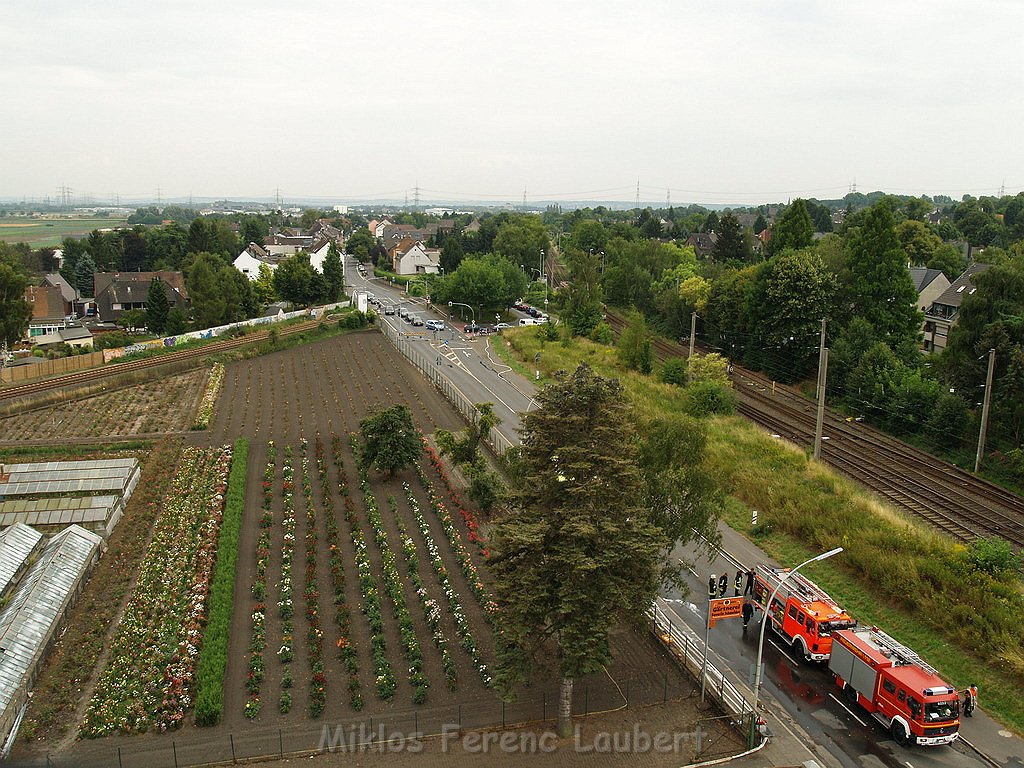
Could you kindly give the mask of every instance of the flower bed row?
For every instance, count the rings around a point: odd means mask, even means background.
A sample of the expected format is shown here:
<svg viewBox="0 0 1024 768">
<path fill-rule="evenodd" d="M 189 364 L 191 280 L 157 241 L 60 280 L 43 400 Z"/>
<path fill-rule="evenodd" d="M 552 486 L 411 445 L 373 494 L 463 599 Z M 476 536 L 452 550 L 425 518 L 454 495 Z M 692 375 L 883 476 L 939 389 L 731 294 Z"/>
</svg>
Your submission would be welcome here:
<svg viewBox="0 0 1024 768">
<path fill-rule="evenodd" d="M 407 664 L 409 684 L 414 688 L 413 704 L 423 704 L 426 700 L 430 682 L 423 671 L 423 656 L 416 634 L 414 624 L 405 600 L 402 582 L 397 566 L 395 556 L 390 546 L 382 517 L 369 483 L 366 464 L 360 460 L 358 463 L 360 486 L 373 535 L 382 559 L 383 580 L 385 589 L 392 601 L 394 617 L 398 624 L 403 655 Z"/>
<path fill-rule="evenodd" d="M 402 483 L 408 503 L 428 551 L 432 567 L 449 605 L 461 646 L 470 656 L 485 685 L 490 685 L 491 680 L 489 671 L 483 660 L 469 622 L 457 593 L 450 580 L 439 550 L 430 532 L 430 528 L 408 483 Z"/>
<path fill-rule="evenodd" d="M 81 733 L 88 737 L 176 728 L 192 705 L 193 682 L 206 611 L 231 456 L 231 448 L 185 448 L 172 484 L 111 649 L 110 658 L 85 713 Z"/>
<path fill-rule="evenodd" d="M 335 610 L 335 621 L 338 631 L 337 645 L 339 658 L 344 662 L 348 677 L 348 688 L 351 706 L 358 712 L 364 705 L 361 693 L 361 684 L 358 673 L 358 655 L 351 641 L 351 614 L 345 595 L 345 581 L 344 560 L 340 546 L 338 519 L 331 492 L 328 472 L 324 454 L 324 446 L 318 434 L 316 439 L 315 452 L 318 474 L 320 481 L 326 519 L 327 542 L 330 549 L 330 559 L 329 564 Z M 347 497 L 348 489 L 343 485 L 340 492 Z"/>
<path fill-rule="evenodd" d="M 204 633 L 197 671 L 195 720 L 198 725 L 215 725 L 223 714 L 224 684 L 232 610 L 234 606 L 234 589 L 239 537 L 245 500 L 248 451 L 248 440 L 238 439 L 235 443 L 228 481 L 226 502 L 217 547 L 216 564 L 209 601 L 208 620 Z"/>
<path fill-rule="evenodd" d="M 303 595 L 305 604 L 305 614 L 307 622 L 306 644 L 311 673 L 309 711 L 311 717 L 316 718 L 322 713 L 326 703 L 326 677 L 323 658 L 323 633 L 319 605 L 319 593 L 317 572 L 318 558 L 317 508 L 313 501 L 312 480 L 307 440 L 303 437 L 300 442 L 302 473 L 302 486 L 307 522 L 305 541 L 305 582 Z"/>
<path fill-rule="evenodd" d="M 380 598 L 367 550 L 367 544 L 355 511 L 355 506 L 349 494 L 344 490 L 348 484 L 342 457 L 342 444 L 340 438 L 332 437 L 333 458 L 339 473 L 345 509 L 345 516 L 354 551 L 362 603 L 362 611 L 366 617 L 371 633 L 371 654 L 374 670 L 377 694 L 381 699 L 389 700 L 393 697 L 397 684 L 388 657 Z"/>
<path fill-rule="evenodd" d="M 417 475 L 426 494 L 431 508 L 439 520 L 452 549 L 471 590 L 483 609 L 485 619 L 492 624 L 497 607 L 480 577 L 475 564 L 466 547 L 442 496 L 438 494 L 422 467 L 417 465 Z"/>
<path fill-rule="evenodd" d="M 467 528 L 470 542 L 476 545 L 481 554 L 486 558 L 488 554 L 485 538 L 480 530 L 480 524 L 476 515 L 463 504 L 460 492 L 451 481 L 443 462 L 440 457 L 425 437 L 421 435 L 423 450 L 435 471 L 440 478 L 450 502 L 457 511 Z"/>
<path fill-rule="evenodd" d="M 264 673 L 265 664 L 263 655 L 266 645 L 266 576 L 269 563 L 270 545 L 270 529 L 273 524 L 271 508 L 273 497 L 273 485 L 276 469 L 276 449 L 273 441 L 268 441 L 267 450 L 267 461 L 261 486 L 262 494 L 262 507 L 260 517 L 260 532 L 256 549 L 256 572 L 251 590 L 252 596 L 255 602 L 251 614 L 252 625 L 251 629 L 246 687 L 249 697 L 246 702 L 244 712 L 249 717 L 255 717 L 260 708 L 260 689 Z"/>
<path fill-rule="evenodd" d="M 396 499 L 392 496 L 388 496 L 388 503 L 398 528 L 408 577 L 413 586 L 422 609 L 434 643 L 440 654 L 446 682 L 449 690 L 457 690 L 457 668 L 448 648 L 448 641 L 441 626 L 442 610 L 440 605 L 436 600 L 431 598 L 419 574 L 419 558 L 415 542 L 409 534 L 406 526 L 399 514 Z"/>
<path fill-rule="evenodd" d="M 214 407 L 222 387 L 225 369 L 222 363 L 214 363 L 192 427 L 195 430 L 203 430 L 207 429 L 212 418 Z"/>
<path fill-rule="evenodd" d="M 294 453 L 290 444 L 284 447 L 284 457 L 282 471 L 282 501 L 283 507 L 282 528 L 283 532 L 281 549 L 282 557 L 281 573 L 278 583 L 278 609 L 282 624 L 281 644 L 277 651 L 278 660 L 285 666 L 282 672 L 282 689 L 279 701 L 279 708 L 282 713 L 290 712 L 291 702 L 292 673 L 289 666 L 294 656 L 294 629 L 293 625 L 294 609 L 293 596 L 294 592 L 292 575 L 294 556 L 296 522 L 294 504 Z"/>
</svg>

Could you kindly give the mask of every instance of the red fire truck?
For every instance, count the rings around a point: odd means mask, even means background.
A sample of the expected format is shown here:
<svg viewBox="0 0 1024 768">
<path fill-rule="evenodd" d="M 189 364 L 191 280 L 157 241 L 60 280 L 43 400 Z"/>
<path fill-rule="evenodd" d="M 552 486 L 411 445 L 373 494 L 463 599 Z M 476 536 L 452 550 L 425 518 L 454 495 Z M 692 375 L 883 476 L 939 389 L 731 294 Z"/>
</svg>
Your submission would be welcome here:
<svg viewBox="0 0 1024 768">
<path fill-rule="evenodd" d="M 841 630 L 835 634 L 829 666 L 841 688 L 885 727 L 898 744 L 938 745 L 951 743 L 958 738 L 959 718 L 959 703 L 957 691 L 941 679 L 936 670 L 923 661 L 917 654 L 877 628 Z"/>
<path fill-rule="evenodd" d="M 782 583 L 771 607 L 766 613 L 771 619 L 772 625 L 792 646 L 795 653 L 808 661 L 823 661 L 828 659 L 832 645 L 832 635 L 836 630 L 853 627 L 855 622 L 826 592 L 801 574 L 792 575 L 783 582 L 788 570 L 760 565 L 756 567 L 753 591 L 754 602 L 765 612 L 770 594 Z"/>
</svg>

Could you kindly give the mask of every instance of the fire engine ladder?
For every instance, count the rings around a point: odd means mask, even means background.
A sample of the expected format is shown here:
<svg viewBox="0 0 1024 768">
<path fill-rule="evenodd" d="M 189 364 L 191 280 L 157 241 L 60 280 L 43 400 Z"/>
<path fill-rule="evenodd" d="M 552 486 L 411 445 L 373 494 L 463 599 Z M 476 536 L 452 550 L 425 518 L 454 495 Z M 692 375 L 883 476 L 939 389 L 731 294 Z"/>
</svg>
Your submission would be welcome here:
<svg viewBox="0 0 1024 768">
<path fill-rule="evenodd" d="M 900 643 L 880 629 L 875 628 L 871 630 L 871 638 L 882 648 L 889 651 L 896 659 L 907 664 L 914 664 L 929 673 L 938 677 L 939 673 L 912 650 Z"/>
<path fill-rule="evenodd" d="M 789 577 L 778 592 L 784 598 L 793 592 L 806 602 L 818 601 L 834 607 L 837 612 L 841 610 L 832 598 L 823 590 L 810 580 L 798 573 Z M 762 565 L 758 567 L 759 574 L 773 590 L 778 588 L 787 571 Z"/>
</svg>

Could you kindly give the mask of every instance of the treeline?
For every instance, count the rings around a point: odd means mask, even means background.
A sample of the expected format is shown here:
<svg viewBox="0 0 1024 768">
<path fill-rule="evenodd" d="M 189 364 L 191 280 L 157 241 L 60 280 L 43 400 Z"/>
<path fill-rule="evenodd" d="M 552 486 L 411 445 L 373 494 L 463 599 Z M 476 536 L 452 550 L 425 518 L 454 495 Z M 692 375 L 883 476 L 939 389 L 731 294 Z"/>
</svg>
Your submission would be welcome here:
<svg viewBox="0 0 1024 768">
<path fill-rule="evenodd" d="M 767 246 L 750 248 L 751 228 L 741 227 L 733 213 L 721 215 L 712 252 L 699 258 L 694 249 L 664 238 L 646 240 L 633 224 L 634 236 L 626 236 L 620 221 L 610 225 L 597 219 L 576 221 L 566 239 L 563 260 L 571 272 L 570 286 L 558 294 L 563 317 L 575 334 L 594 334 L 598 327 L 600 298 L 620 308 L 637 308 L 658 331 L 681 340 L 689 335 L 691 313 L 696 312 L 700 339 L 733 361 L 764 372 L 783 383 L 808 380 L 816 371 L 821 320 L 826 319 L 826 342 L 831 349 L 828 389 L 831 400 L 897 434 L 912 438 L 946 454 L 967 456 L 976 439 L 989 348 L 997 349 L 989 438 L 992 460 L 1024 481 L 1024 456 L 1021 449 L 1024 414 L 1024 195 L 993 201 L 968 199 L 952 206 L 934 224 L 924 220 L 936 209 L 930 204 L 884 197 L 864 210 L 848 212 L 834 233 L 819 235 L 806 201 L 796 200 L 774 221 Z M 920 352 L 922 314 L 907 263 L 942 270 L 952 282 L 965 270 L 967 252 L 993 268 L 973 278 L 977 290 L 964 298 L 959 318 L 943 354 L 927 356 Z M 958 244 L 945 241 L 951 236 L 964 241 Z"/>
</svg>

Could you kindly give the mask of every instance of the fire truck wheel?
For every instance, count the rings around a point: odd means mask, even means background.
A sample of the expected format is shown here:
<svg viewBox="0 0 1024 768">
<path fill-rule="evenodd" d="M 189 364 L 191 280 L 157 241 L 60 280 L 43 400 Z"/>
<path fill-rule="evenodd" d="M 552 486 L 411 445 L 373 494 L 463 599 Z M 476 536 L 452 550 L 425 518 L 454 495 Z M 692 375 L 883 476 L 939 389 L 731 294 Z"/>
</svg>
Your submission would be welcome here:
<svg viewBox="0 0 1024 768">
<path fill-rule="evenodd" d="M 891 725 L 891 732 L 893 740 L 899 745 L 904 746 L 908 743 L 908 736 L 905 728 L 901 723 L 893 721 Z"/>
<path fill-rule="evenodd" d="M 795 637 L 792 641 L 792 648 L 794 653 L 798 658 L 802 658 L 805 663 L 809 663 L 812 659 L 803 642 L 799 637 Z"/>
</svg>

